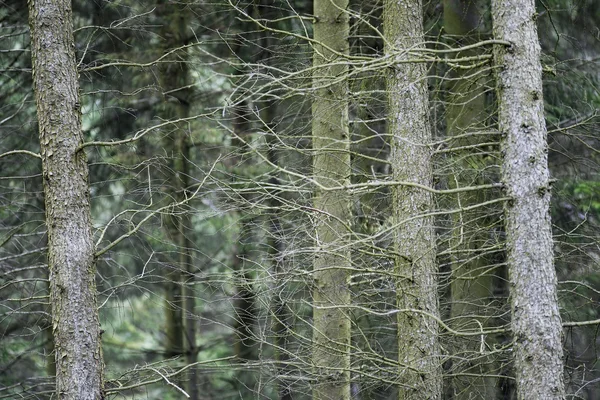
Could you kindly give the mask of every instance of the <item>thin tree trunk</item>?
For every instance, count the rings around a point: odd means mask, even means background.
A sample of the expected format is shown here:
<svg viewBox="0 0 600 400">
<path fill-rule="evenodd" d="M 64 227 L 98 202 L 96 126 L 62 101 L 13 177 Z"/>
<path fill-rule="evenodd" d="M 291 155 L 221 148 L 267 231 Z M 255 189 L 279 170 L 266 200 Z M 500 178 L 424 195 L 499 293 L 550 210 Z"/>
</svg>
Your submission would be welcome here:
<svg viewBox="0 0 600 400">
<path fill-rule="evenodd" d="M 455 255 L 452 264 L 451 295 L 451 325 L 458 330 L 490 326 L 497 311 L 492 306 L 497 282 L 495 269 L 488 267 L 493 263 L 501 263 L 487 255 L 482 247 L 489 246 L 489 234 L 500 227 L 500 210 L 496 213 L 479 208 L 471 211 L 465 211 L 454 215 L 452 249 Z M 489 84 L 489 75 L 481 67 L 451 70 L 450 76 L 453 80 L 448 84 L 449 94 L 446 107 L 447 138 L 455 137 L 451 146 L 468 149 L 454 152 L 452 160 L 455 169 L 449 179 L 450 187 L 465 187 L 477 184 L 485 184 L 498 178 L 486 176 L 493 168 L 493 158 L 482 154 L 483 149 L 480 144 L 497 142 L 496 136 L 488 136 L 483 132 L 492 130 L 485 124 L 489 117 L 486 108 L 486 88 Z M 474 396 L 480 396 L 486 399 L 496 399 L 498 390 L 497 378 L 490 376 L 501 374 L 500 367 L 495 360 L 480 354 L 481 343 L 479 338 L 467 338 L 457 337 L 453 339 L 452 354 L 452 390 L 454 399 L 470 399 Z M 474 0 L 444 0 L 444 29 L 453 41 L 453 45 L 460 46 L 476 43 L 481 39 L 484 22 L 478 10 L 478 2 Z M 458 193 L 452 207 L 456 208 L 473 206 L 490 199 L 493 194 L 481 191 Z M 481 55 L 482 49 L 477 48 L 455 54 L 456 58 Z M 497 337 L 485 337 L 491 348 Z"/>
<path fill-rule="evenodd" d="M 547 159 L 547 134 L 545 124 L 540 49 L 535 22 L 536 14 L 534 0 L 492 0 L 492 7 L 495 39 L 509 42 L 510 46 L 497 46 L 495 54 L 498 74 L 499 130 L 504 136 L 503 180 L 510 200 L 505 209 L 511 305 L 512 329 L 515 340 L 514 355 L 518 399 L 537 400 L 565 399 L 565 390 L 563 380 L 562 339 L 562 328 L 557 299 L 557 280 L 553 262 L 553 245 L 549 207 L 551 195 Z"/>
<path fill-rule="evenodd" d="M 288 378 L 290 371 L 290 355 L 288 349 L 288 342 L 291 334 L 289 325 L 291 317 L 285 299 L 287 286 L 284 277 L 284 263 L 283 259 L 284 247 L 281 214 L 282 203 L 281 199 L 282 193 L 277 189 L 282 185 L 278 171 L 274 170 L 268 184 L 272 188 L 267 198 L 266 203 L 270 210 L 266 218 L 267 230 L 267 253 L 272 266 L 273 286 L 274 290 L 270 307 L 270 321 L 273 349 L 273 357 L 277 368 L 276 372 L 277 378 L 274 383 L 279 400 L 292 400 L 294 396 L 291 383 L 293 379 Z M 279 141 L 276 123 L 276 119 L 278 112 L 278 106 L 276 100 L 269 100 L 259 103 L 260 110 L 259 118 L 266 132 L 266 141 L 268 148 L 266 156 L 271 165 L 280 166 L 280 160 Z M 277 41 L 273 39 L 273 32 L 264 31 L 259 34 L 258 43 L 261 49 L 259 61 L 268 65 L 277 66 L 273 58 L 277 53 Z M 276 0 L 262 0 L 256 5 L 257 17 L 270 21 L 274 21 L 280 17 L 281 11 Z M 276 29 L 286 29 L 284 23 L 278 22 L 272 22 L 272 27 Z"/>
<path fill-rule="evenodd" d="M 179 247 L 184 243 L 181 220 L 178 216 L 168 215 L 165 219 L 166 231 L 174 248 L 171 253 L 177 253 L 176 257 L 171 257 L 165 277 L 165 306 L 166 332 L 165 355 L 169 357 L 183 355 L 185 351 L 184 336 L 184 304 L 181 278 L 186 266 L 181 264 L 182 259 L 180 254 L 188 249 Z M 188 71 L 186 61 L 187 53 L 183 50 L 177 52 L 171 57 L 159 66 L 161 88 L 165 96 L 160 112 L 161 118 L 168 120 L 173 120 L 186 117 L 189 113 L 189 95 L 188 90 L 182 89 L 187 85 L 188 77 Z M 182 153 L 183 144 L 187 133 L 183 126 L 173 124 L 172 129 L 163 139 L 163 145 L 168 157 L 169 163 L 167 167 L 169 201 L 182 201 L 184 188 L 182 180 L 184 166 L 187 162 Z M 187 12 L 184 4 L 161 1 L 157 8 L 157 14 L 161 19 L 162 25 L 160 31 L 161 36 L 164 40 L 162 48 L 163 54 L 184 44 L 184 37 L 187 27 Z"/>
<path fill-rule="evenodd" d="M 182 215 L 169 215 L 166 220 L 167 231 L 177 254 L 166 275 L 165 294 L 166 341 L 165 346 L 166 357 L 185 355 L 186 364 L 191 364 L 197 361 L 196 335 L 195 300 L 193 296 L 193 279 L 195 272 L 191 254 L 192 244 L 189 235 L 192 231 L 187 210 L 183 210 Z M 161 117 L 165 119 L 177 119 L 189 117 L 191 92 L 189 87 L 188 51 L 184 49 L 175 52 L 169 60 L 160 66 L 160 81 L 165 98 L 162 106 Z M 190 150 L 187 125 L 174 125 L 171 132 L 165 136 L 163 143 L 170 160 L 168 173 L 171 175 L 169 193 L 172 201 L 180 202 L 186 198 L 186 192 L 189 187 L 189 168 Z M 164 1 L 158 5 L 157 13 L 162 19 L 161 36 L 164 40 L 163 51 L 167 52 L 184 45 L 188 32 L 189 16 L 191 12 L 185 2 L 175 3 Z M 185 388 L 191 400 L 198 399 L 197 380 L 197 368 L 190 368 L 185 380 Z"/>
<path fill-rule="evenodd" d="M 409 55 L 406 50 L 422 47 L 424 42 L 422 5 L 421 0 L 384 0 L 384 31 L 389 44 L 386 52 L 399 62 L 388 75 L 388 121 L 391 138 L 391 161 L 394 180 L 409 181 L 432 188 L 431 131 L 429 119 L 429 105 L 425 63 L 399 63 Z M 433 200 L 431 192 L 417 188 L 393 187 L 393 213 L 396 229 L 394 241 L 395 259 L 395 272 L 398 276 L 397 291 L 398 309 L 413 309 L 439 317 L 437 284 L 436 246 L 433 217 L 417 217 L 423 213 L 429 213 L 433 208 Z M 441 399 L 442 390 L 441 357 L 438 339 L 438 322 L 429 316 L 421 313 L 399 312 L 398 317 L 398 335 L 400 371 L 399 399 L 403 400 L 410 399 Z"/>
<path fill-rule="evenodd" d="M 235 346 L 235 351 L 236 355 L 240 360 L 249 361 L 257 359 L 257 342 L 254 331 L 254 327 L 257 319 L 257 312 L 255 302 L 255 294 L 252 285 L 252 278 L 249 271 L 247 270 L 246 261 L 250 257 L 249 244 L 251 233 L 252 219 L 245 215 L 241 220 L 240 234 L 236 248 L 233 269 L 236 274 L 236 291 L 235 314 L 236 321 L 235 330 L 238 336 Z M 244 382 L 244 386 L 248 383 L 249 382 Z"/>
<path fill-rule="evenodd" d="M 237 244 L 234 248 L 234 257 L 232 269 L 235 273 L 236 292 L 235 311 L 235 330 L 238 337 L 235 346 L 235 352 L 237 357 L 241 360 L 248 361 L 257 359 L 257 341 L 255 335 L 254 329 L 257 319 L 257 311 L 255 301 L 255 292 L 252 286 L 252 277 L 248 269 L 246 260 L 251 259 L 252 233 L 252 228 L 254 221 L 251 215 L 242 212 L 239 216 L 240 230 Z M 243 382 L 245 387 L 248 382 Z"/>
<path fill-rule="evenodd" d="M 196 340 L 197 324 L 195 301 L 196 302 L 194 289 L 195 285 L 195 278 L 197 271 L 193 261 L 192 255 L 193 243 L 190 235 L 193 231 L 191 219 L 189 213 L 186 213 L 179 218 L 179 241 L 180 251 L 179 262 L 180 266 L 186 273 L 182 283 L 184 287 L 182 291 L 184 307 L 183 323 L 184 327 L 184 341 L 186 364 L 190 365 L 196 362 L 198 352 Z M 179 148 L 181 163 L 180 177 L 182 186 L 182 200 L 189 197 L 188 189 L 190 188 L 189 170 L 190 148 L 189 141 L 187 136 L 184 132 L 180 137 Z M 198 383 L 198 371 L 196 367 L 191 367 L 187 375 L 186 386 L 186 390 L 189 396 L 189 400 L 199 400 Z"/>
<path fill-rule="evenodd" d="M 235 301 L 234 305 L 235 331 L 237 338 L 234 348 L 236 356 L 244 363 L 258 359 L 259 342 L 255 330 L 258 319 L 258 310 L 256 302 L 256 292 L 253 286 L 253 272 L 248 266 L 256 248 L 253 238 L 255 219 L 252 213 L 250 204 L 254 201 L 252 193 L 241 193 L 240 198 L 241 203 L 237 214 L 239 231 L 237 243 L 234 247 L 232 269 L 235 274 Z M 253 181 L 251 158 L 252 149 L 246 143 L 252 128 L 250 119 L 251 111 L 246 101 L 242 101 L 240 105 L 233 109 L 232 127 L 234 134 L 232 141 L 233 151 L 238 153 L 232 162 L 232 173 L 249 181 Z M 257 381 L 257 377 L 254 371 L 243 369 L 238 376 L 238 391 L 243 398 L 256 396 L 254 389 Z"/>
<path fill-rule="evenodd" d="M 77 149 L 83 142 L 77 69 L 75 60 L 71 0 L 30 0 L 29 7 L 34 86 L 36 99 L 43 173 L 46 215 L 48 234 L 48 261 L 50 273 L 50 301 L 52 305 L 52 319 L 55 348 L 57 398 L 67 400 L 98 400 L 103 398 L 103 365 L 96 295 L 94 245 L 92 238 L 87 160 L 84 152 Z"/>
<path fill-rule="evenodd" d="M 284 245 L 282 239 L 282 225 L 280 215 L 280 211 L 282 204 L 280 198 L 281 194 L 274 188 L 268 198 L 267 203 L 271 211 L 267 218 L 268 230 L 268 254 L 272 264 L 275 291 L 273 297 L 271 308 L 271 327 L 273 335 L 274 356 L 277 367 L 277 375 L 283 377 L 276 380 L 279 400 L 293 400 L 291 380 L 285 378 L 289 370 L 288 363 L 290 359 L 287 348 L 288 339 L 290 335 L 289 322 L 290 316 L 285 301 L 281 296 L 284 292 L 285 282 L 283 278 L 284 271 L 282 258 L 284 250 Z M 267 158 L 273 165 L 279 166 L 280 162 L 274 121 L 277 110 L 276 102 L 270 101 L 264 104 L 260 114 L 261 120 L 268 130 L 266 138 L 268 147 Z M 281 182 L 278 176 L 278 171 L 274 171 L 269 183 L 272 187 L 276 188 L 280 186 Z"/>
<path fill-rule="evenodd" d="M 344 307 L 350 304 L 349 274 L 348 268 L 352 265 L 349 244 L 350 198 L 346 190 L 324 191 L 316 187 L 314 197 L 314 206 L 318 211 L 316 227 L 316 252 L 314 256 L 313 319 L 313 363 L 314 373 L 313 400 L 350 400 L 350 320 Z M 344 55 L 349 54 L 348 36 L 349 32 L 349 18 L 345 11 L 348 5 L 347 0 L 314 0 L 314 7 L 314 49 L 313 64 L 316 68 L 313 79 L 315 89 L 312 110 L 313 159 L 314 179 L 324 187 L 347 185 L 350 181 L 350 164 L 348 118 L 348 84 L 345 78 L 348 68 Z"/>
</svg>

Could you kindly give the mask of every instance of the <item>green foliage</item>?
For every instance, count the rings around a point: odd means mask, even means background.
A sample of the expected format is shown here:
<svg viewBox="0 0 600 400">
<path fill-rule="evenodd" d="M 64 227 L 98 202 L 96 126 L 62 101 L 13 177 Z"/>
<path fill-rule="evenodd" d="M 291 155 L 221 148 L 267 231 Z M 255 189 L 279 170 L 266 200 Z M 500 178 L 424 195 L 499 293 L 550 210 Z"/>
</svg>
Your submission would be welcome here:
<svg viewBox="0 0 600 400">
<path fill-rule="evenodd" d="M 577 203 L 578 207 L 585 212 L 591 212 L 597 216 L 600 212 L 600 181 L 584 181 L 576 183 L 572 186 L 573 198 Z"/>
</svg>

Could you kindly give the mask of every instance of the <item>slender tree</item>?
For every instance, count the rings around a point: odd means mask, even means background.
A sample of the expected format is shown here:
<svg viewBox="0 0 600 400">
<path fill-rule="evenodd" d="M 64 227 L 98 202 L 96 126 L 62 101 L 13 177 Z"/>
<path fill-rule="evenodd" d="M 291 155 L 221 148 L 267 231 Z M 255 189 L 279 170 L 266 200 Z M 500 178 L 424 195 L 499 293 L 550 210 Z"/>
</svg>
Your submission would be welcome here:
<svg viewBox="0 0 600 400">
<path fill-rule="evenodd" d="M 98 400 L 103 398 L 103 365 L 96 297 L 94 245 L 92 239 L 87 159 L 85 153 L 79 147 L 83 142 L 78 78 L 76 65 L 71 4 L 70 0 L 34 0 L 29 2 L 29 14 L 34 85 L 38 116 L 48 237 L 48 257 L 53 330 L 55 346 L 57 398 L 69 400 Z"/>
<path fill-rule="evenodd" d="M 514 356 L 518 399 L 563 399 L 565 395 L 563 376 L 562 343 L 562 326 L 558 306 L 556 286 L 557 282 L 553 261 L 553 242 L 549 206 L 551 197 L 547 154 L 547 135 L 544 116 L 544 105 L 542 91 L 542 71 L 540 57 L 540 47 L 537 34 L 535 4 L 533 0 L 493 0 L 492 5 L 494 38 L 507 42 L 506 46 L 500 45 L 496 47 L 495 55 L 498 68 L 497 80 L 499 109 L 499 130 L 504 136 L 503 180 L 508 195 L 511 199 L 507 204 L 505 211 L 511 303 L 512 329 L 515 341 Z"/>
<path fill-rule="evenodd" d="M 293 400 L 293 394 L 290 382 L 285 377 L 288 371 L 290 358 L 287 348 L 287 342 L 290 336 L 289 321 L 290 317 L 285 302 L 280 291 L 276 291 L 273 295 L 271 307 L 271 327 L 273 336 L 274 357 L 278 367 L 279 375 L 284 377 L 278 380 L 277 384 L 278 398 L 282 400 Z M 269 257 L 272 263 L 272 269 L 276 286 L 285 286 L 283 254 L 285 250 L 282 235 L 283 226 L 280 211 L 282 204 L 280 192 L 276 189 L 271 191 L 267 203 L 271 209 L 267 221 L 269 231 L 267 244 Z M 268 101 L 261 110 L 261 119 L 268 131 L 267 138 L 268 149 L 267 158 L 272 164 L 278 166 L 280 162 L 280 155 L 277 149 L 277 143 L 275 117 L 278 105 L 272 101 Z M 274 171 L 268 183 L 276 188 L 282 185 L 278 172 Z"/>
<path fill-rule="evenodd" d="M 193 232 L 189 210 L 185 210 L 177 215 L 169 215 L 167 222 L 167 227 L 172 244 L 176 247 L 172 268 L 167 274 L 167 281 L 165 287 L 167 334 L 167 340 L 165 347 L 167 356 L 185 355 L 185 362 L 189 365 L 197 361 L 195 299 L 193 290 L 196 271 L 192 256 L 193 244 L 190 236 Z M 163 38 L 164 53 L 179 48 L 168 61 L 160 66 L 160 81 L 165 100 L 161 112 L 163 118 L 176 120 L 189 117 L 192 93 L 190 87 L 190 80 L 188 64 L 189 60 L 188 50 L 182 47 L 186 45 L 189 32 L 190 6 L 185 2 L 175 4 L 164 2 L 159 6 L 158 15 L 163 17 L 160 33 Z M 179 202 L 189 197 L 190 177 L 190 132 L 187 124 L 176 123 L 169 134 L 164 137 L 164 146 L 167 150 L 170 162 L 168 168 L 172 178 L 169 182 L 169 193 L 171 198 Z M 185 381 L 185 387 L 190 399 L 195 400 L 199 397 L 197 371 L 196 367 L 191 367 Z"/>
<path fill-rule="evenodd" d="M 173 52 L 172 56 L 159 65 L 161 87 L 165 100 L 159 109 L 161 118 L 174 120 L 189 117 L 190 96 L 187 60 L 187 53 L 186 49 L 174 50 L 184 45 L 187 33 L 189 10 L 185 3 L 174 4 L 164 1 L 158 5 L 157 12 L 161 25 L 160 34 L 163 39 L 162 44 L 162 53 Z M 175 249 L 169 263 L 169 269 L 166 274 L 165 295 L 166 338 L 165 351 L 167 358 L 186 353 L 186 339 L 190 344 L 195 338 L 185 338 L 185 306 L 182 280 L 182 276 L 190 261 L 189 253 L 190 249 L 185 230 L 187 226 L 183 218 L 174 210 L 173 214 L 167 216 L 165 225 L 170 240 Z M 181 202 L 186 196 L 188 176 L 189 149 L 186 125 L 174 123 L 162 140 L 168 157 L 167 173 L 167 190 L 171 201 Z M 192 321 L 187 321 L 189 328 Z"/>
<path fill-rule="evenodd" d="M 432 216 L 419 217 L 433 209 L 432 193 L 421 188 L 396 186 L 392 192 L 393 196 L 395 272 L 398 277 L 397 292 L 397 302 L 399 310 L 414 309 L 422 312 L 398 312 L 398 339 L 401 379 L 399 399 L 441 399 L 442 383 L 440 349 L 438 339 L 438 322 L 430 316 L 439 316 L 438 307 L 435 231 Z M 408 57 L 409 51 L 424 47 L 422 2 L 418 0 L 384 0 L 384 30 L 388 43 L 387 53 L 397 61 L 388 75 L 388 123 L 391 140 L 391 161 L 394 180 L 411 182 L 432 188 L 431 137 L 427 84 L 425 63 L 403 63 Z"/>
<path fill-rule="evenodd" d="M 350 302 L 349 278 L 350 256 L 348 224 L 350 219 L 350 199 L 346 190 L 329 190 L 323 189 L 348 184 L 350 179 L 350 165 L 348 115 L 348 84 L 345 78 L 348 68 L 345 57 L 348 53 L 349 18 L 346 9 L 348 5 L 347 0 L 314 0 L 314 45 L 313 63 L 315 70 L 313 77 L 314 97 L 312 108 L 313 174 L 318 186 L 314 194 L 314 206 L 318 213 L 316 225 L 316 252 L 314 256 L 313 321 L 313 359 L 314 377 L 313 400 L 350 400 L 350 321 L 345 308 Z"/>
<path fill-rule="evenodd" d="M 197 359 L 196 336 L 195 298 L 193 293 L 195 270 L 192 257 L 191 220 L 189 211 L 175 212 L 166 218 L 166 226 L 170 241 L 175 248 L 166 277 L 165 292 L 166 341 L 165 346 L 166 357 L 185 355 L 186 364 L 193 364 Z M 190 15 L 191 9 L 186 2 L 177 3 L 161 2 L 156 13 L 161 19 L 160 35 L 163 39 L 163 53 L 173 51 L 173 55 L 159 65 L 161 87 L 165 100 L 159 109 L 161 118 L 175 120 L 189 117 L 191 97 L 190 80 L 188 64 L 189 56 L 187 49 L 183 48 L 187 42 Z M 190 186 L 190 149 L 188 125 L 175 122 L 163 141 L 169 160 L 167 176 L 169 200 L 180 202 L 189 197 L 188 190 Z M 192 400 L 198 399 L 197 370 L 192 366 L 185 381 L 186 391 Z"/>
<path fill-rule="evenodd" d="M 254 272 L 251 267 L 253 258 L 256 252 L 255 235 L 256 218 L 251 209 L 254 199 L 253 194 L 243 193 L 239 196 L 240 205 L 238 208 L 236 217 L 239 231 L 237 242 L 233 248 L 232 269 L 235 277 L 234 326 L 234 331 L 237 337 L 234 348 L 236 355 L 241 362 L 247 363 L 257 360 L 259 356 L 259 348 L 256 330 L 258 312 L 256 291 L 253 284 Z M 231 141 L 233 150 L 236 155 L 233 159 L 233 171 L 237 181 L 252 180 L 254 172 L 252 166 L 252 154 L 246 141 L 250 137 L 252 126 L 250 119 L 251 114 L 247 102 L 243 102 L 233 110 L 232 125 L 234 136 Z M 244 397 L 255 396 L 254 385 L 256 381 L 256 374 L 252 371 L 243 370 L 237 377 L 237 391 Z"/>
<path fill-rule="evenodd" d="M 490 233 L 500 229 L 501 208 L 480 207 L 464 210 L 501 195 L 492 190 L 459 192 L 451 201 L 453 208 L 461 208 L 461 212 L 453 215 L 451 247 L 453 251 L 450 308 L 451 325 L 458 330 L 488 327 L 495 322 L 494 295 L 499 292 L 497 275 L 502 275 L 501 267 L 492 265 L 502 263 L 501 245 L 496 251 L 491 249 Z M 452 172 L 449 178 L 449 185 L 455 188 L 495 182 L 498 178 L 495 158 L 489 156 L 489 151 L 497 146 L 498 136 L 488 125 L 489 115 L 486 93 L 489 89 L 491 73 L 487 62 L 460 62 L 450 71 L 446 104 L 446 131 L 451 151 Z M 486 398 L 496 398 L 498 389 L 497 377 L 502 372 L 494 357 L 487 357 L 480 353 L 480 338 L 468 337 L 455 337 L 452 346 L 452 395 L 458 399 L 468 399 L 480 395 Z M 448 40 L 454 48 L 476 44 L 484 38 L 484 16 L 481 12 L 481 2 L 474 0 L 443 0 L 443 21 Z M 455 59 L 483 56 L 486 49 L 480 46 L 451 54 Z M 484 340 L 491 346 L 497 338 L 488 336 Z"/>
<path fill-rule="evenodd" d="M 267 236 L 266 244 L 267 248 L 266 252 L 271 263 L 271 272 L 273 276 L 273 290 L 269 312 L 273 351 L 273 358 L 277 367 L 277 377 L 275 387 L 279 400 L 293 400 L 294 396 L 290 376 L 290 362 L 292 358 L 287 347 L 291 336 L 290 325 L 291 315 L 286 302 L 288 294 L 283 290 L 278 289 L 286 287 L 284 255 L 285 251 L 284 232 L 283 193 L 278 189 L 284 186 L 281 177 L 281 173 L 275 169 L 271 173 L 268 180 L 269 194 L 264 202 L 270 211 L 266 214 Z M 284 164 L 279 142 L 282 138 L 279 131 L 278 123 L 280 106 L 276 100 L 266 100 L 259 103 L 259 119 L 263 129 L 266 134 L 265 139 L 267 147 L 266 158 L 273 165 L 277 167 Z M 258 54 L 261 63 L 267 66 L 277 66 L 277 55 L 281 45 L 271 31 L 265 30 L 257 37 L 257 44 L 261 50 Z M 270 21 L 274 21 L 281 15 L 287 15 L 287 10 L 279 7 L 278 0 L 263 0 L 257 4 L 256 11 L 259 18 Z M 282 21 L 271 23 L 276 29 L 286 29 L 286 24 Z"/>
</svg>

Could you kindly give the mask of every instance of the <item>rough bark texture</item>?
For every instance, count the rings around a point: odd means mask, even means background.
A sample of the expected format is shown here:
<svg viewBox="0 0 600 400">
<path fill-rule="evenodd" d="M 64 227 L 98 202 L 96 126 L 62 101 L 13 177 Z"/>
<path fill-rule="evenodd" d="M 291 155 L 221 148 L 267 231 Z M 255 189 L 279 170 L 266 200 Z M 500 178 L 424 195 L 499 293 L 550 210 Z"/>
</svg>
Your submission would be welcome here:
<svg viewBox="0 0 600 400">
<path fill-rule="evenodd" d="M 504 137 L 503 144 L 504 157 L 503 166 L 503 178 L 510 201 L 505 208 L 511 304 L 512 327 L 515 343 L 514 353 L 517 391 L 518 399 L 538 400 L 563 399 L 565 395 L 563 379 L 563 367 L 561 338 L 562 328 L 557 299 L 555 270 L 553 264 L 553 244 L 549 211 L 550 195 L 549 172 L 547 162 L 547 135 L 545 126 L 540 49 L 535 22 L 536 14 L 534 0 L 492 0 L 492 7 L 495 39 L 511 42 L 509 46 L 498 46 L 496 50 L 496 61 L 499 67 L 498 72 L 499 128 Z"/>
<path fill-rule="evenodd" d="M 316 252 L 314 261 L 313 314 L 313 355 L 314 375 L 313 400 L 350 400 L 350 395 L 350 321 L 344 306 L 350 304 L 350 292 L 348 287 L 350 258 L 348 225 L 350 221 L 350 200 L 346 190 L 324 191 L 317 188 L 314 195 L 314 207 L 319 211 L 316 224 Z M 348 0 L 314 0 L 314 65 L 317 69 L 312 77 L 315 89 L 312 109 L 313 121 L 312 125 L 314 154 L 313 163 L 315 181 L 326 187 L 348 184 L 350 177 L 350 164 L 348 118 L 348 85 L 346 80 L 347 68 L 343 55 L 348 54 L 349 19 L 346 11 Z"/>
<path fill-rule="evenodd" d="M 96 298 L 94 247 L 92 239 L 87 160 L 83 151 L 77 151 L 78 146 L 82 144 L 81 118 L 78 79 L 75 60 L 71 0 L 31 0 L 29 4 L 34 87 L 36 98 L 43 172 L 46 215 L 48 234 L 48 259 L 55 348 L 57 398 L 68 400 L 97 400 L 103 398 L 103 366 Z"/>
<path fill-rule="evenodd" d="M 399 280 L 397 286 L 397 301 L 399 309 L 414 309 L 438 316 L 438 309 L 435 232 L 432 217 L 417 217 L 421 214 L 430 212 L 434 206 L 431 192 L 416 188 L 395 187 L 393 191 L 393 213 L 395 221 L 395 271 Z M 432 187 L 431 134 L 429 118 L 429 105 L 425 63 L 398 63 L 389 74 L 387 83 L 388 97 L 389 130 L 391 137 L 391 160 L 394 180 L 414 182 L 426 186 Z M 399 399 L 440 399 L 442 392 L 441 362 L 437 321 L 422 313 L 398 313 L 398 329 L 400 373 Z M 424 42 L 422 4 L 420 0 L 384 0 L 384 31 L 391 48 L 387 49 L 388 54 L 393 54 L 398 61 L 409 58 L 405 49 L 422 47 Z"/>
<path fill-rule="evenodd" d="M 44 321 L 46 325 L 43 330 L 43 335 L 45 343 L 44 346 L 44 351 L 46 366 L 46 372 L 47 376 L 52 377 L 56 377 L 56 368 L 55 351 L 54 353 L 55 346 L 53 332 L 52 312 L 51 311 L 47 313 L 49 316 L 48 321 Z M 47 291 L 49 297 L 50 295 L 50 277 L 49 270 L 46 271 L 46 279 L 48 279 L 47 286 Z M 48 308 L 51 310 L 51 304 Z"/>
</svg>

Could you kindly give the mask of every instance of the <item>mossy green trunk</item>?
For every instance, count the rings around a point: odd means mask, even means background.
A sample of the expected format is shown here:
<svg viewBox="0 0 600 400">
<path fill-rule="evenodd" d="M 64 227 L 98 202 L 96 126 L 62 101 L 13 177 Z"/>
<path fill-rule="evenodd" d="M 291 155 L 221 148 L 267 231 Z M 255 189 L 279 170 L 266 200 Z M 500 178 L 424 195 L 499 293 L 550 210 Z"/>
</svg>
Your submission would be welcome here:
<svg viewBox="0 0 600 400">
<path fill-rule="evenodd" d="M 96 296 L 94 244 L 92 238 L 87 158 L 84 152 L 77 149 L 83 142 L 81 123 L 81 110 L 73 31 L 71 0 L 31 0 L 29 4 L 29 19 L 31 30 L 31 47 L 34 87 L 36 100 L 43 174 L 46 221 L 48 233 L 48 258 L 50 289 L 50 302 L 52 306 L 52 325 L 55 348 L 54 352 L 56 363 L 56 398 L 63 400 L 99 400 L 103 398 L 103 364 Z"/>
<path fill-rule="evenodd" d="M 442 389 L 441 360 L 438 338 L 439 324 L 432 316 L 439 317 L 436 254 L 436 246 L 433 217 L 425 215 L 433 210 L 433 200 L 431 192 L 418 188 L 395 186 L 392 191 L 393 197 L 395 272 L 397 279 L 397 305 L 400 310 L 414 310 L 422 312 L 399 312 L 397 318 L 400 371 L 399 399 L 441 399 Z M 424 44 L 422 4 L 420 0 L 384 0 L 384 31 L 388 44 L 385 52 L 397 62 L 388 73 L 387 83 L 388 97 L 388 121 L 391 140 L 391 163 L 394 180 L 412 182 L 432 188 L 431 137 L 426 65 L 422 63 L 402 63 L 408 56 L 407 49 L 417 49 Z"/>
<path fill-rule="evenodd" d="M 451 248 L 453 254 L 451 288 L 451 325 L 458 330 L 478 329 L 490 326 L 495 311 L 493 304 L 495 277 L 498 271 L 491 264 L 498 261 L 489 256 L 490 234 L 496 231 L 500 222 L 500 209 L 492 210 L 488 207 L 464 211 L 454 215 Z M 489 116 L 486 107 L 486 96 L 490 83 L 490 72 L 486 70 L 487 65 L 477 66 L 477 62 L 468 62 L 450 72 L 446 110 L 447 134 L 451 148 L 459 148 L 452 153 L 452 173 L 448 178 L 450 187 L 457 188 L 490 183 L 498 178 L 492 174 L 494 159 L 486 155 L 488 148 L 482 144 L 497 142 L 497 135 L 487 135 L 491 130 L 488 120 Z M 455 337 L 452 346 L 452 396 L 457 399 L 470 399 L 474 396 L 487 399 L 495 399 L 497 395 L 497 379 L 488 375 L 502 373 L 491 359 L 481 352 L 481 337 Z M 483 22 L 478 9 L 478 2 L 466 0 L 444 0 L 444 30 L 455 48 L 476 43 L 482 38 Z M 451 208 L 461 208 L 475 206 L 500 193 L 470 191 L 457 194 Z M 456 58 L 481 55 L 482 47 L 453 54 Z M 487 336 L 486 340 L 491 347 L 495 339 Z"/>
<path fill-rule="evenodd" d="M 349 244 L 350 198 L 346 190 L 325 190 L 315 187 L 314 202 L 316 224 L 315 237 L 313 304 L 313 400 L 350 400 L 350 321 L 347 307 L 350 303 L 349 269 L 351 265 Z M 345 57 L 348 53 L 349 18 L 346 12 L 348 0 L 314 0 L 314 45 L 313 64 L 315 69 L 313 76 L 314 97 L 312 108 L 313 173 L 315 181 L 324 187 L 335 187 L 348 184 L 350 180 L 350 164 L 348 118 L 348 84 L 346 78 L 348 69 Z"/>
</svg>

